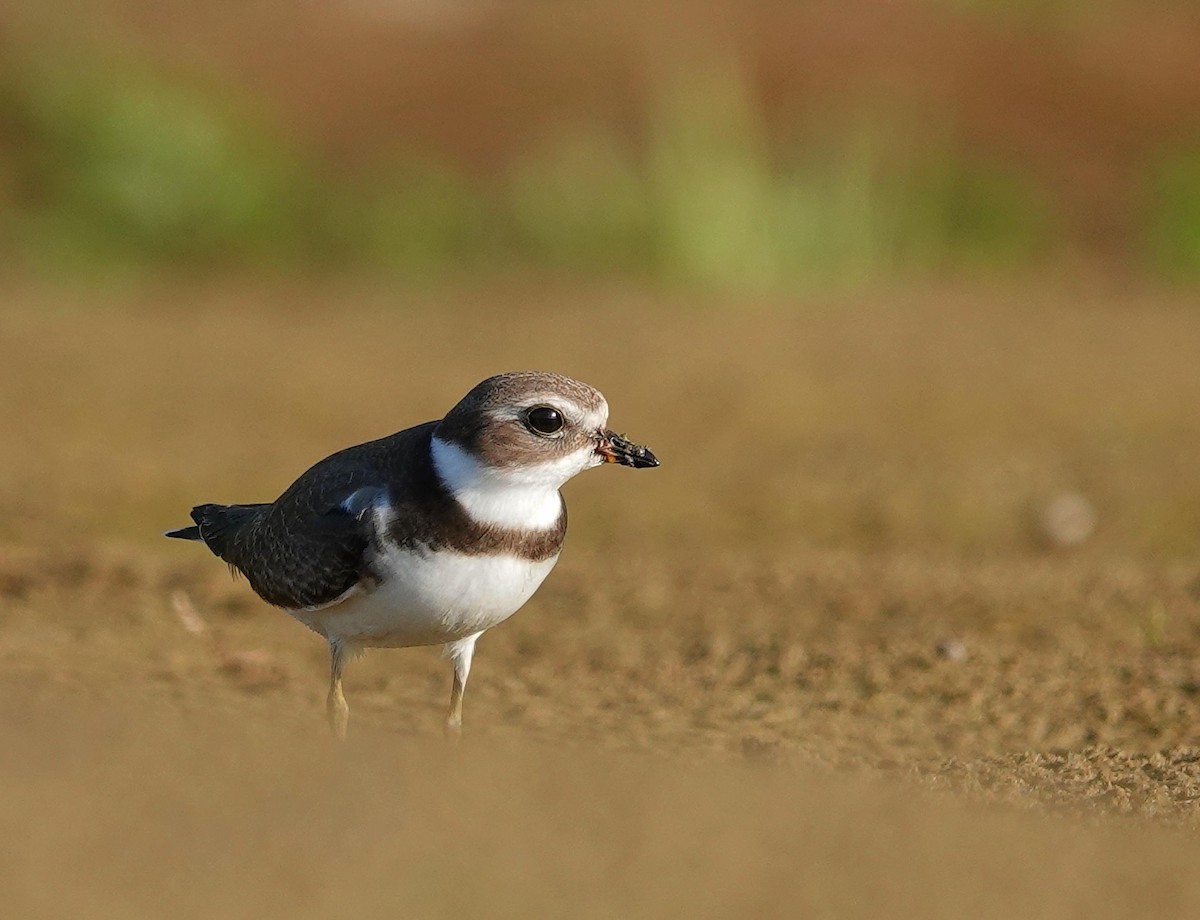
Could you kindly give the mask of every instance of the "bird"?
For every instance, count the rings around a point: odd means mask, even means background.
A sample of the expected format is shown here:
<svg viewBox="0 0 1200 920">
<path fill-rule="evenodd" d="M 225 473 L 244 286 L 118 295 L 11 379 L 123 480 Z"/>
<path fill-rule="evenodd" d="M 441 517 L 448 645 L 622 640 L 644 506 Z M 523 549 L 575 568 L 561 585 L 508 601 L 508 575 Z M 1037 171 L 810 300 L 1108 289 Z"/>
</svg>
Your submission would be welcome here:
<svg viewBox="0 0 1200 920">
<path fill-rule="evenodd" d="M 441 644 L 454 672 L 444 732 L 455 740 L 462 732 L 463 699 L 478 637 L 522 608 L 558 561 L 567 528 L 567 510 L 559 489 L 585 469 L 611 463 L 642 469 L 660 466 L 655 453 L 608 428 L 608 402 L 596 387 L 557 373 L 512 372 L 491 376 L 476 385 L 443 417 L 332 454 L 309 468 L 273 502 L 250 504 L 198 504 L 191 511 L 193 525 L 165 532 L 167 537 L 200 542 L 245 578 L 258 597 L 284 611 L 329 642 L 331 670 L 325 710 L 334 736 L 345 739 L 350 711 L 342 687 L 343 664 L 367 647 L 399 648 Z"/>
</svg>

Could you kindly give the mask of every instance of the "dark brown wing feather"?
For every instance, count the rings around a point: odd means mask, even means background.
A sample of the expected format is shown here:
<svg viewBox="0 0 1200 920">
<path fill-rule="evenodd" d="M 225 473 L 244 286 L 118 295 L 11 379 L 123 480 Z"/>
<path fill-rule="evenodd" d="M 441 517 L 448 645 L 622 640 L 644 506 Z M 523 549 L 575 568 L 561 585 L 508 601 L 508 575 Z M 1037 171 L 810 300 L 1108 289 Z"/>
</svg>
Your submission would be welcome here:
<svg viewBox="0 0 1200 920">
<path fill-rule="evenodd" d="M 199 506 L 194 513 L 202 538 L 214 553 L 243 573 L 258 596 L 277 606 L 295 609 L 328 604 L 362 581 L 373 585 L 383 573 L 370 570 L 375 551 L 383 541 L 401 548 L 489 554 L 507 553 L 538 561 L 550 558 L 560 551 L 567 524 L 565 505 L 556 525 L 546 530 L 526 531 L 486 526 L 473 521 L 446 489 L 432 467 L 429 442 L 438 423 L 431 422 L 330 455 L 300 476 L 275 502 L 267 505 Z M 372 512 L 377 503 L 387 505 L 386 527 L 381 531 Z"/>
<path fill-rule="evenodd" d="M 331 602 L 370 574 L 366 569 L 366 552 L 374 536 L 374 525 L 369 515 L 343 504 L 362 490 L 374 490 L 381 500 L 392 502 L 394 492 L 402 496 L 410 491 L 410 470 L 428 456 L 428 439 L 435 423 L 428 423 L 388 437 L 348 448 L 318 462 L 298 478 L 273 504 L 246 506 L 201 506 L 197 510 L 214 508 L 197 521 L 206 544 L 217 555 L 244 574 L 254 591 L 269 603 L 286 608 L 314 607 Z"/>
</svg>

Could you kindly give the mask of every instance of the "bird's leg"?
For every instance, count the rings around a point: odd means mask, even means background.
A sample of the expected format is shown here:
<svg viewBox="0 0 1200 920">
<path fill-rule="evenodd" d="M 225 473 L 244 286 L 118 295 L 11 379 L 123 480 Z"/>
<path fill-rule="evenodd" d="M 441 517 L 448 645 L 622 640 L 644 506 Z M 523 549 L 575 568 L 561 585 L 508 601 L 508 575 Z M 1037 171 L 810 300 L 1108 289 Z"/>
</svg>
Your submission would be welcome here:
<svg viewBox="0 0 1200 920">
<path fill-rule="evenodd" d="M 451 660 L 454 670 L 450 701 L 445 723 L 445 734 L 448 739 L 456 741 L 462 736 L 462 706 L 465 689 L 470 670 L 475 644 L 480 632 L 462 639 L 448 643 L 444 647 L 445 654 Z"/>
<path fill-rule="evenodd" d="M 331 730 L 338 740 L 345 740 L 348 726 L 349 708 L 342 690 L 342 669 L 344 654 L 343 645 L 339 642 L 332 642 L 330 646 L 331 656 L 331 665 L 330 684 L 327 699 L 327 713 Z"/>
<path fill-rule="evenodd" d="M 465 684 L 456 668 L 453 677 L 450 702 L 444 728 L 446 736 L 455 740 L 461 736 L 462 728 L 462 706 Z"/>
</svg>

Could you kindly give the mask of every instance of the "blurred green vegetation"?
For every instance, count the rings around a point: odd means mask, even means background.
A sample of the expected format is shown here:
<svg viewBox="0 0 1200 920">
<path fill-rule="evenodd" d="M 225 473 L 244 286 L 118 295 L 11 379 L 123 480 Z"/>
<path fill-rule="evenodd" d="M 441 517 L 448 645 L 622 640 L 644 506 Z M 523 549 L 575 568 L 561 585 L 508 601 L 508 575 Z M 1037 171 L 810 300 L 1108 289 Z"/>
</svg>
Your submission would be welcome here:
<svg viewBox="0 0 1200 920">
<path fill-rule="evenodd" d="M 1061 244 L 1049 198 L 1032 178 L 971 152 L 955 139 L 951 125 L 925 125 L 917 118 L 862 110 L 785 144 L 769 139 L 766 124 L 734 65 L 664 81 L 644 112 L 644 143 L 637 145 L 596 124 L 562 126 L 549 136 L 533 138 L 507 168 L 489 176 L 475 175 L 440 158 L 399 149 L 347 175 L 277 130 L 251 102 L 149 69 L 109 62 L 73 71 L 0 72 L 0 245 L 5 262 L 38 272 L 78 275 L 226 267 L 391 272 L 425 278 L 495 265 L 561 268 L 592 275 L 618 274 L 691 287 L 764 290 L 856 284 L 900 275 L 1029 269 L 1052 260 Z M 1167 158 L 1154 167 L 1152 205 L 1145 229 L 1149 265 L 1174 277 L 1200 277 L 1200 151 Z"/>
<path fill-rule="evenodd" d="M 522 163 L 507 188 L 509 210 L 519 230 L 519 250 L 543 260 L 580 269 L 624 269 L 687 284 L 764 289 L 863 282 L 900 273 L 985 265 L 1004 267 L 1029 263 L 1049 247 L 1051 220 L 1031 184 L 968 156 L 942 137 L 917 138 L 907 120 L 862 114 L 825 129 L 820 137 L 799 138 L 787 151 L 772 151 L 761 118 L 733 70 L 721 75 L 711 73 L 663 88 L 648 114 L 649 144 L 641 157 L 611 138 L 581 131 L 564 134 Z"/>
<path fill-rule="evenodd" d="M 1166 153 L 1154 164 L 1151 177 L 1152 188 L 1148 245 L 1151 260 L 1161 274 L 1174 280 L 1185 281 L 1200 279 L 1200 142 L 1193 149 Z"/>
<path fill-rule="evenodd" d="M 149 70 L 97 67 L 85 74 L 47 73 L 7 80 L 0 92 L 0 186 L 6 242 L 18 259 L 42 270 L 92 273 L 158 265 L 208 265 L 232 262 L 263 262 L 296 257 L 304 247 L 304 224 L 317 205 L 313 177 L 297 155 L 276 137 L 256 127 L 258 121 L 205 92 L 163 79 Z"/>
</svg>

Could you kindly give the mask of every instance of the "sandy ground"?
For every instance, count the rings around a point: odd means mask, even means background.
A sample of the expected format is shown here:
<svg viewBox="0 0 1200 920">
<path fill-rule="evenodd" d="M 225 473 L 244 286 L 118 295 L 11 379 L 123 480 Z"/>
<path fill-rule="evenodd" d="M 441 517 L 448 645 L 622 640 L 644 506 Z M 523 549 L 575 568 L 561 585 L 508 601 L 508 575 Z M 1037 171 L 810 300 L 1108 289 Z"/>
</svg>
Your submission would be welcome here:
<svg viewBox="0 0 1200 920">
<path fill-rule="evenodd" d="M 473 741 L 456 750 L 370 727 L 338 751 L 328 739 L 256 716 L 225 723 L 207 715 L 187 718 L 156 707 L 88 714 L 31 708 L 4 711 L 6 744 L 0 757 L 6 789 L 0 811 L 11 845 L 0 859 L 9 910 L 22 917 L 327 917 L 331 916 L 648 917 L 681 916 L 1011 918 L 1187 916 L 1200 901 L 1195 837 L 1133 825 L 1083 828 L 1060 820 L 958 803 L 908 786 L 761 764 L 722 764 L 677 753 L 650 757 L 542 743 Z"/>
<path fill-rule="evenodd" d="M 1200 315 L 1183 297 L 1065 292 L 894 291 L 796 304 L 684 303 L 621 290 L 556 291 L 502 283 L 489 290 L 389 293 L 354 287 L 81 293 L 7 291 L 0 317 L 0 670 L 0 820 L 12 845 L 0 857 L 0 881 L 19 917 L 416 915 L 938 917 L 1181 916 L 1200 908 L 1196 796 L 1200 794 L 1200 563 L 1200 414 Z M 201 547 L 160 539 L 196 502 L 269 500 L 309 463 L 338 448 L 438 415 L 483 375 L 520 366 L 563 370 L 601 386 L 616 427 L 649 444 L 665 461 L 657 472 L 599 469 L 570 484 L 571 532 L 561 565 L 526 610 L 482 640 L 467 698 L 467 740 L 449 751 L 438 737 L 450 675 L 434 649 L 368 653 L 347 672 L 352 741 L 336 748 L 322 724 L 326 653 L 315 636 L 257 600 Z M 1047 506 L 1064 493 L 1085 497 L 1098 523 L 1080 547 L 1061 546 L 1044 522 Z"/>
</svg>

